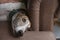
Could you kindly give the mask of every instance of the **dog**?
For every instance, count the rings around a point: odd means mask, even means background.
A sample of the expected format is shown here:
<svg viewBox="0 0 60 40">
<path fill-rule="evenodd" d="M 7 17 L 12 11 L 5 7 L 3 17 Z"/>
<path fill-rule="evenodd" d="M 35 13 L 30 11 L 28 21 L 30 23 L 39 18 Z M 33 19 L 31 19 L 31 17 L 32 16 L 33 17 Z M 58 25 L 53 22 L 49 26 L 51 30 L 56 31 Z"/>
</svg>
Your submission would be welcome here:
<svg viewBox="0 0 60 40">
<path fill-rule="evenodd" d="M 16 10 L 14 10 L 10 14 L 12 14 L 12 16 L 10 18 L 13 18 L 11 19 L 12 29 L 14 29 L 12 30 L 13 31 L 14 36 L 19 37 L 20 36 L 20 37 L 23 36 L 24 33 L 25 33 L 25 31 L 31 27 L 31 23 L 27 15 L 25 14 L 24 10 L 21 10 L 16 12 Z M 13 13 L 13 14 L 12 13 Z M 15 14 L 14 14 L 15 13 Z"/>
<path fill-rule="evenodd" d="M 28 17 L 25 13 L 26 13 L 25 8 L 26 10 L 25 4 L 22 2 L 18 2 L 14 3 L 4 3 L 0 4 L 0 11 L 2 11 L 1 15 L 3 16 L 0 17 L 0 20 L 9 20 L 11 25 L 11 29 L 14 36 L 18 37 L 23 36 L 23 35 L 27 29 L 31 27 L 31 25 L 30 21 Z M 3 13 L 4 14 L 2 14 L 2 13 Z M 6 14 L 7 14 L 7 15 L 6 16 Z"/>
</svg>

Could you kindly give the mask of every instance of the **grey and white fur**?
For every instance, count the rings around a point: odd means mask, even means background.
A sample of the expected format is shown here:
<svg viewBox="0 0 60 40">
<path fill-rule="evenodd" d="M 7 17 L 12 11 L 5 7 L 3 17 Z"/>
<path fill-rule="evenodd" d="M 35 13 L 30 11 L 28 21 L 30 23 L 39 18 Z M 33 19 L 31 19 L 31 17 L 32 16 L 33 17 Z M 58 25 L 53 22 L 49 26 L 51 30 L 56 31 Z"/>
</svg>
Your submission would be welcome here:
<svg viewBox="0 0 60 40">
<path fill-rule="evenodd" d="M 24 34 L 26 30 L 31 27 L 31 24 L 29 19 L 25 14 L 25 12 L 21 11 L 19 12 L 18 12 L 12 16 L 12 22 L 11 20 L 13 30 L 13 34 L 17 36 L 22 36 L 23 34 L 23 32 Z"/>
</svg>

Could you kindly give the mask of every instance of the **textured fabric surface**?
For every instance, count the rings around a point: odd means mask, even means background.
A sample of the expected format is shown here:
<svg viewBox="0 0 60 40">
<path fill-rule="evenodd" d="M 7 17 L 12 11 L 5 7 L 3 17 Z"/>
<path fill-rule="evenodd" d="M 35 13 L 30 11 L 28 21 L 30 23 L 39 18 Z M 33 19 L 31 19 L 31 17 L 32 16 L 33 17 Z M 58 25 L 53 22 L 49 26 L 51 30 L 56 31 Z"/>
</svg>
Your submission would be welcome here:
<svg viewBox="0 0 60 40">
<path fill-rule="evenodd" d="M 40 30 L 39 29 L 39 16 L 40 6 L 41 0 L 30 0 L 29 11 L 28 15 L 31 21 L 32 25 L 32 29 L 36 31 Z"/>
<path fill-rule="evenodd" d="M 48 31 L 48 30 L 51 31 L 53 30 L 53 22 L 54 14 L 58 5 L 58 0 L 42 0 L 41 4 L 40 13 L 40 24 L 41 30 Z"/>
<path fill-rule="evenodd" d="M 56 40 L 56 39 L 53 33 L 51 32 L 46 31 L 48 32 L 44 31 L 40 32 L 35 32 L 31 31 L 33 32 L 26 32 L 23 37 L 22 39 L 25 40 Z"/>
<path fill-rule="evenodd" d="M 19 39 L 24 40 L 56 40 L 54 34 L 51 32 L 47 32 L 49 31 L 45 32 L 47 31 L 37 32 L 33 31 L 29 32 L 28 31 L 24 33 L 23 37 L 22 38 L 18 37 L 18 38 L 12 36 L 9 31 L 8 27 L 12 27 L 7 23 L 9 22 L 0 22 L 0 40 L 21 40 Z"/>
<path fill-rule="evenodd" d="M 1 20 L 0 25 L 0 40 L 19 40 L 21 38 L 16 38 L 11 35 L 10 32 L 9 27 L 11 27 L 8 22 L 2 22 Z"/>
<path fill-rule="evenodd" d="M 25 4 L 21 2 L 16 2 L 18 3 L 6 3 L 0 4 L 0 21 L 7 21 L 8 19 L 8 18 L 10 11 L 14 10 L 15 8 L 15 10 L 18 9 L 26 9 Z"/>
<path fill-rule="evenodd" d="M 25 9 L 25 4 L 21 2 L 16 2 L 18 3 L 4 3 L 0 4 L 0 10 L 5 10 L 12 11 L 14 8 L 15 10 L 20 8 L 22 9 Z"/>
</svg>

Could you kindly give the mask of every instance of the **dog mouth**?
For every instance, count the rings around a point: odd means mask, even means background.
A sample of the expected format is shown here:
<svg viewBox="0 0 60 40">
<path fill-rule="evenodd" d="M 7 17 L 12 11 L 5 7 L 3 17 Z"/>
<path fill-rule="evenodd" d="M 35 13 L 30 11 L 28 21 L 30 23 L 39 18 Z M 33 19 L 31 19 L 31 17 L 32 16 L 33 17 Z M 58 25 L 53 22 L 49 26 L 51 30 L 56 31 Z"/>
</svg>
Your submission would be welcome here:
<svg viewBox="0 0 60 40">
<path fill-rule="evenodd" d="M 18 37 L 22 37 L 25 31 L 26 31 L 26 27 L 19 27 L 21 26 L 17 27 L 16 26 L 15 31 L 13 30 L 14 31 L 13 34 L 14 36 Z"/>
<path fill-rule="evenodd" d="M 14 37 L 22 37 L 23 35 L 23 31 L 21 30 L 17 31 L 19 32 L 14 31 L 13 34 Z"/>
<path fill-rule="evenodd" d="M 21 30 L 17 32 L 16 31 L 16 36 L 19 37 L 19 36 L 22 37 L 23 35 L 23 31 Z"/>
</svg>

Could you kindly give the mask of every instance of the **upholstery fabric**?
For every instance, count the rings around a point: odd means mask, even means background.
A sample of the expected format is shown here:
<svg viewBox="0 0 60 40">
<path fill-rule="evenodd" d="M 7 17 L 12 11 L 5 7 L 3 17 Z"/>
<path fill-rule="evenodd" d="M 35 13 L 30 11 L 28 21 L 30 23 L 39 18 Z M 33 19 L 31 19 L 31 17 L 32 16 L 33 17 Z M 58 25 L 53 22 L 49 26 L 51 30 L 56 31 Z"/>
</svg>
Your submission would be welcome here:
<svg viewBox="0 0 60 40">
<path fill-rule="evenodd" d="M 40 12 L 39 14 L 40 8 L 40 6 L 41 0 L 30 0 L 29 9 L 28 13 L 27 13 L 31 21 L 32 25 L 32 30 L 37 31 L 39 30 L 39 16 Z"/>
<path fill-rule="evenodd" d="M 28 31 L 24 33 L 23 37 L 20 38 L 20 37 L 17 38 L 12 36 L 8 28 L 11 27 L 7 21 L 2 22 L 1 20 L 0 25 L 0 40 L 21 40 L 19 39 L 24 40 L 56 40 L 56 39 L 53 33 L 48 31 L 42 31 L 38 32 L 36 31 L 32 31 L 28 32 Z"/>
<path fill-rule="evenodd" d="M 42 0 L 41 4 L 40 7 L 41 5 L 40 12 L 40 27 L 41 29 L 39 30 L 48 31 L 53 31 L 53 25 L 54 27 L 53 22 L 54 14 L 58 6 L 58 0 Z"/>
</svg>

